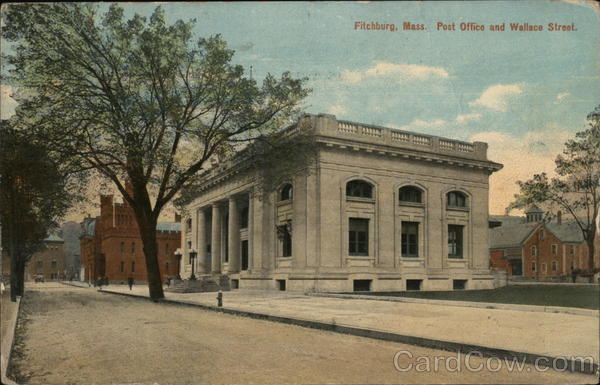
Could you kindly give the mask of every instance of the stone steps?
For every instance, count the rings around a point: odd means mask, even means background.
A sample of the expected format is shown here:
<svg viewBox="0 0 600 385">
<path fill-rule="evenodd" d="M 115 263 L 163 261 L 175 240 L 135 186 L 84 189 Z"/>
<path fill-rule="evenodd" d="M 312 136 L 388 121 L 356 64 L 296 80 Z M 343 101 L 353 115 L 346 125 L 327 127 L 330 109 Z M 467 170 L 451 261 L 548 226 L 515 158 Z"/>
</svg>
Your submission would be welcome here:
<svg viewBox="0 0 600 385">
<path fill-rule="evenodd" d="M 190 293 L 209 292 L 226 291 L 230 291 L 230 280 L 228 275 L 219 275 L 217 276 L 201 276 L 194 280 L 174 280 L 169 288 L 165 289 L 166 292 L 181 293 Z"/>
</svg>

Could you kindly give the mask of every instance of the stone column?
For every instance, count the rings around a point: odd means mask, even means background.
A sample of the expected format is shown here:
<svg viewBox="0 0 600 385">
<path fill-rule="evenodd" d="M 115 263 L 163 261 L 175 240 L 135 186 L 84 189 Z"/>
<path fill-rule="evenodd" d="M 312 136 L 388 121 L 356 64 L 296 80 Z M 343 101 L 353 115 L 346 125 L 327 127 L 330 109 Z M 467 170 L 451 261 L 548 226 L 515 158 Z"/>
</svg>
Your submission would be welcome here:
<svg viewBox="0 0 600 385">
<path fill-rule="evenodd" d="M 211 269 L 212 273 L 220 273 L 221 271 L 221 229 L 221 220 L 220 215 L 221 215 L 219 206 L 216 203 L 212 205 L 212 217 L 211 240 Z"/>
<path fill-rule="evenodd" d="M 198 224 L 197 217 L 190 211 L 191 226 L 190 237 L 191 244 L 191 248 L 198 252 L 197 238 Z M 193 270 L 195 274 L 198 274 L 198 254 L 197 256 L 193 263 L 194 263 Z M 191 277 L 192 268 L 191 264 L 192 262 L 190 256 L 190 251 L 188 248 L 186 255 L 186 257 L 190 263 L 190 275 Z"/>
<path fill-rule="evenodd" d="M 254 216 L 253 212 L 254 208 L 254 204 L 253 200 L 254 198 L 254 194 L 251 190 L 248 195 L 248 269 L 251 270 L 254 268 L 253 250 L 254 244 Z"/>
<path fill-rule="evenodd" d="M 196 249 L 198 253 L 197 258 L 197 271 L 200 275 L 208 272 L 206 247 L 206 217 L 204 209 L 199 209 L 197 213 L 197 247 Z"/>
<path fill-rule="evenodd" d="M 263 209 L 264 201 L 260 201 L 256 191 L 253 191 L 251 198 L 251 202 L 252 210 L 248 210 L 252 217 L 251 224 L 250 222 L 252 238 L 252 247 L 251 251 L 252 259 L 251 265 L 253 272 L 258 271 L 262 271 L 264 267 L 263 256 L 263 240 L 266 235 L 265 234 L 264 218 Z"/>
<path fill-rule="evenodd" d="M 240 255 L 239 245 L 240 241 L 239 234 L 239 216 L 238 212 L 237 201 L 235 197 L 229 197 L 228 224 L 228 242 L 229 264 L 228 272 L 232 273 L 236 273 L 240 271 Z"/>
</svg>

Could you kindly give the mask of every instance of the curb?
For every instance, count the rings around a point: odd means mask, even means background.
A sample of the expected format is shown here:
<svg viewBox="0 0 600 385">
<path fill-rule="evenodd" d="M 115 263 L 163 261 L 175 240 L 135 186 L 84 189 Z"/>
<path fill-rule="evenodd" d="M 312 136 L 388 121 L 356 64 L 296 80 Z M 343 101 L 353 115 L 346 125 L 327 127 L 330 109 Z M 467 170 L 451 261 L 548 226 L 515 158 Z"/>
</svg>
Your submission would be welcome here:
<svg viewBox="0 0 600 385">
<path fill-rule="evenodd" d="M 68 282 L 60 281 L 58 282 L 61 283 L 61 284 L 70 286 L 85 289 L 90 289 L 94 287 L 92 286 L 93 287 L 79 285 Z"/>
<path fill-rule="evenodd" d="M 20 311 L 21 297 L 18 297 L 16 310 L 9 320 L 9 324 L 6 335 L 4 337 L 1 342 L 1 348 L 0 359 L 1 363 L 0 367 L 1 375 L 1 380 L 2 384 L 11 385 L 18 385 L 16 382 L 7 377 L 8 369 L 11 357 L 14 344 L 14 339 L 17 323 L 18 315 Z"/>
<path fill-rule="evenodd" d="M 172 305 L 198 308 L 211 311 L 257 319 L 328 331 L 337 333 L 393 342 L 440 350 L 456 352 L 485 357 L 493 357 L 504 360 L 518 360 L 526 363 L 549 368 L 558 361 L 566 363 L 565 370 L 587 374 L 598 374 L 600 370 L 599 364 L 585 361 L 578 361 L 574 358 L 549 356 L 470 344 L 404 335 L 372 329 L 362 328 L 347 325 L 295 318 L 226 308 L 179 300 L 165 299 L 155 301 L 148 297 L 138 295 L 107 290 L 99 290 L 103 293 L 118 295 Z"/>
<path fill-rule="evenodd" d="M 437 305 L 462 307 L 522 311 L 534 312 L 557 313 L 594 317 L 600 317 L 600 310 L 573 308 L 566 307 L 511 304 L 465 301 L 439 300 L 404 297 L 346 294 L 312 293 L 306 293 L 307 296 L 335 298 L 342 299 L 355 299 L 410 303 Z"/>
</svg>

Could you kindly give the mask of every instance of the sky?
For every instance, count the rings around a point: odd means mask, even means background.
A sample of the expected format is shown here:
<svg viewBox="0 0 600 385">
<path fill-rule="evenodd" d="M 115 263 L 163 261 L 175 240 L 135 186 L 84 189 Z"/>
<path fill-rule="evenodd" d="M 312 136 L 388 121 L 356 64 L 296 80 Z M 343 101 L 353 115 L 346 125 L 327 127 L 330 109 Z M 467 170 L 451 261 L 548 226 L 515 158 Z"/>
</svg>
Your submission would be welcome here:
<svg viewBox="0 0 600 385">
<path fill-rule="evenodd" d="M 504 169 L 490 177 L 490 213 L 501 214 L 518 191 L 515 182 L 541 172 L 552 172 L 556 155 L 561 151 L 564 142 L 586 127 L 586 117 L 600 102 L 600 11 L 592 3 L 551 1 L 443 2 L 321 2 L 204 3 L 162 3 L 168 21 L 196 19 L 194 32 L 199 38 L 220 34 L 236 52 L 233 61 L 252 71 L 252 77 L 260 81 L 268 72 L 276 76 L 287 70 L 294 76 L 308 78 L 307 86 L 313 90 L 303 105 L 307 113 L 333 113 L 337 118 L 403 129 L 462 140 L 488 142 L 488 159 L 504 164 Z M 127 17 L 137 13 L 149 16 L 159 3 L 123 3 Z M 10 97 L 11 86 L 2 85 L 2 117 L 8 117 L 16 104 Z M 542 25 L 542 31 L 511 31 L 511 23 Z M 397 30 L 377 30 L 361 28 L 373 24 L 393 24 Z M 549 31 L 549 22 L 569 26 L 573 31 Z M 403 30 L 406 21 L 417 26 L 418 30 Z M 490 25 L 504 26 L 504 31 L 490 31 Z"/>
</svg>

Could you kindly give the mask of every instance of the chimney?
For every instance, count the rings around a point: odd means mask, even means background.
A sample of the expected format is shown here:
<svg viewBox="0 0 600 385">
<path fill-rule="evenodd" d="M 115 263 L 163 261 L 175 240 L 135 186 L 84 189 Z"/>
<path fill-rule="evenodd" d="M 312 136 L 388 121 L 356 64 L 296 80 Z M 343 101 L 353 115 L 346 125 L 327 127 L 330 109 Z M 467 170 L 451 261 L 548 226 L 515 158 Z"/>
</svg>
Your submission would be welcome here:
<svg viewBox="0 0 600 385">
<path fill-rule="evenodd" d="M 175 213 L 175 222 L 181 222 L 181 215 L 177 213 Z"/>
<path fill-rule="evenodd" d="M 557 213 L 557 224 L 561 225 L 562 223 L 562 214 L 561 210 L 558 210 Z"/>
</svg>

